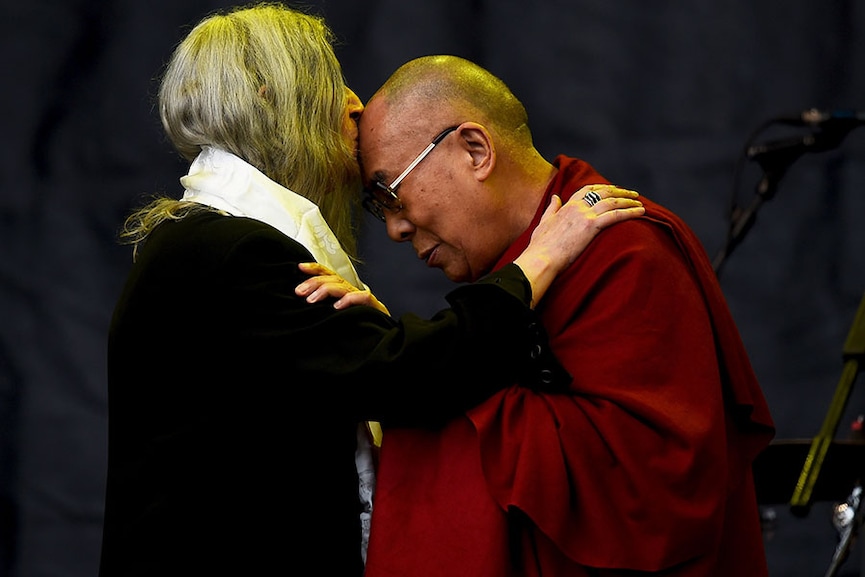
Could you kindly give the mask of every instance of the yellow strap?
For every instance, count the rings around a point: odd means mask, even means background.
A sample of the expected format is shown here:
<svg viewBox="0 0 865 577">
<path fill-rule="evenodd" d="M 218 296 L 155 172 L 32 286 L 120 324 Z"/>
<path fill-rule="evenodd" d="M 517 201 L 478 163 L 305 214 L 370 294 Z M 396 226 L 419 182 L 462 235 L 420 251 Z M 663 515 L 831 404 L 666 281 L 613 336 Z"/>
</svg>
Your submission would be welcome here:
<svg viewBox="0 0 865 577">
<path fill-rule="evenodd" d="M 366 421 L 367 428 L 373 442 L 374 446 L 380 448 L 383 434 L 381 426 L 379 422 L 375 421 Z"/>
</svg>

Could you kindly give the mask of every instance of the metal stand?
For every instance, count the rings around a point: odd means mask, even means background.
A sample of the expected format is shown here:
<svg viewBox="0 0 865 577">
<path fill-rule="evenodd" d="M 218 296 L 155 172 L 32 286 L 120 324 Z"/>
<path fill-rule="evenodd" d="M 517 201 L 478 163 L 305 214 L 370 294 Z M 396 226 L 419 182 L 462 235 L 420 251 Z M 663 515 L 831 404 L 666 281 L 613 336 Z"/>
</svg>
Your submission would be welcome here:
<svg viewBox="0 0 865 577">
<path fill-rule="evenodd" d="M 852 387 L 860 368 L 860 363 L 865 362 L 865 295 L 863 295 L 853 324 L 848 334 L 843 351 L 844 369 L 830 406 L 820 431 L 814 439 L 790 501 L 791 511 L 801 517 L 809 512 L 812 499 L 812 493 L 825 457 L 834 437 L 852 391 Z"/>
<path fill-rule="evenodd" d="M 829 409 L 819 434 L 813 438 L 789 503 L 793 515 L 804 516 L 809 512 L 814 496 L 815 485 L 821 495 L 829 489 L 830 481 L 837 481 L 851 474 L 855 476 L 853 491 L 834 509 L 833 523 L 839 534 L 839 541 L 825 577 L 833 577 L 847 558 L 863 521 L 861 510 L 863 473 L 859 473 L 864 459 L 844 460 L 843 475 L 817 482 L 830 447 L 835 447 L 833 454 L 837 457 L 841 446 L 833 440 L 850 396 L 853 384 L 865 359 L 865 294 L 861 302 L 843 349 L 844 368 Z M 726 259 L 740 243 L 755 221 L 758 210 L 764 202 L 773 199 L 779 182 L 793 162 L 806 152 L 822 152 L 836 148 L 853 128 L 865 125 L 865 114 L 823 114 L 815 109 L 795 119 L 777 118 L 765 123 L 748 141 L 749 145 L 755 136 L 765 128 L 776 123 L 810 126 L 811 132 L 804 135 L 746 147 L 745 158 L 758 162 L 763 170 L 763 177 L 757 185 L 755 197 L 744 210 L 736 206 L 734 194 L 726 242 L 713 261 L 713 268 L 718 275 Z M 770 478 L 770 471 L 777 473 L 777 467 L 759 466 L 762 461 L 768 462 L 771 455 L 767 450 L 765 458 L 755 464 L 755 480 L 758 486 L 758 499 L 761 504 L 772 501 L 771 489 L 778 483 L 759 483 L 762 477 Z M 771 525 L 773 519 L 770 514 L 762 520 Z M 761 496 L 761 486 L 767 487 Z"/>
<path fill-rule="evenodd" d="M 713 260 L 713 269 L 719 274 L 726 259 L 739 244 L 754 223 L 758 211 L 764 202 L 771 200 L 775 195 L 779 182 L 793 162 L 806 150 L 802 147 L 789 148 L 785 147 L 754 153 L 751 157 L 756 159 L 763 169 L 763 176 L 756 187 L 756 194 L 745 210 L 739 209 L 732 215 L 726 243 Z"/>
<path fill-rule="evenodd" d="M 748 160 L 756 161 L 763 170 L 764 176 L 757 185 L 755 197 L 746 209 L 735 208 L 732 215 L 725 245 L 714 258 L 712 263 L 716 274 L 720 274 L 723 264 L 754 223 L 758 210 L 765 201 L 771 200 L 774 196 L 779 182 L 789 168 L 799 157 L 808 152 L 822 152 L 836 148 L 851 130 L 865 123 L 865 119 L 852 115 L 832 119 L 823 123 L 817 128 L 809 122 L 805 124 L 812 125 L 812 132 L 802 135 L 773 141 L 758 145 L 749 146 L 744 154 Z"/>
<path fill-rule="evenodd" d="M 833 515 L 833 524 L 838 532 L 839 540 L 829 567 L 823 577 L 835 577 L 839 569 L 847 559 L 850 551 L 858 535 L 858 531 L 862 521 L 861 505 L 862 489 L 861 484 L 857 483 L 847 500 L 834 508 Z"/>
<path fill-rule="evenodd" d="M 819 433 L 812 441 L 808 454 L 790 500 L 791 513 L 802 517 L 809 512 L 813 499 L 813 493 L 827 453 L 834 437 L 850 396 L 854 382 L 865 359 L 865 295 L 863 295 L 855 319 L 846 339 L 843 351 L 844 368 L 829 409 Z M 846 560 L 850 548 L 855 540 L 861 520 L 860 506 L 861 490 L 861 478 L 856 484 L 846 502 L 836 507 L 833 521 L 839 532 L 840 541 L 826 577 L 833 577 L 842 563 Z"/>
</svg>

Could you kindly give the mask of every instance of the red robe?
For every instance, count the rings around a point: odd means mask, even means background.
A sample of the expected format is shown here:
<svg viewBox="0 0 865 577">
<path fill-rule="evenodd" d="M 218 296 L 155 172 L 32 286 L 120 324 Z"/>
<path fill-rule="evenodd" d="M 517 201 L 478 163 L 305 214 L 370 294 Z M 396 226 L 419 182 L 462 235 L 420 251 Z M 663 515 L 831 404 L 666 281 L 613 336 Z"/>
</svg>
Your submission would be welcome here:
<svg viewBox="0 0 865 577">
<path fill-rule="evenodd" d="M 366 577 L 634 576 L 632 570 L 678 577 L 766 576 L 767 569 L 751 468 L 754 458 L 770 441 L 775 431 L 768 408 L 706 253 L 695 234 L 673 213 L 642 196 L 646 216 L 605 229 L 550 288 L 540 307 L 553 351 L 573 377 L 570 394 L 548 394 L 517 387 L 504 390 L 440 431 L 386 429 L 380 458 Z M 565 200 L 585 184 L 608 182 L 584 161 L 560 156 L 554 162 L 559 168 L 530 227 L 503 256 L 497 267 L 512 261 L 523 250 L 553 192 Z"/>
</svg>

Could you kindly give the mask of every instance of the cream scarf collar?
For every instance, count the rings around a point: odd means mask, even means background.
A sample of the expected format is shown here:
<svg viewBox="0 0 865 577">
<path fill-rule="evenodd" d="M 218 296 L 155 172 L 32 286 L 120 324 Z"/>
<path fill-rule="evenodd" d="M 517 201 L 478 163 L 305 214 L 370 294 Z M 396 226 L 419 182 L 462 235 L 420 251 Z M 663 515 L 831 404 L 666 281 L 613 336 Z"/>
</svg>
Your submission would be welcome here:
<svg viewBox="0 0 865 577">
<path fill-rule="evenodd" d="M 300 243 L 310 251 L 317 262 L 326 266 L 360 289 L 368 288 L 360 279 L 352 263 L 340 246 L 335 236 L 321 215 L 318 207 L 306 198 L 280 185 L 237 156 L 216 148 L 205 146 L 193 162 L 187 175 L 179 179 L 185 190 L 183 200 L 204 204 L 235 216 L 252 218 L 270 225 Z M 375 480 L 371 442 L 380 443 L 380 427 L 377 422 L 360 423 L 358 430 L 358 445 L 356 453 L 356 464 L 359 476 L 359 495 L 365 506 L 361 514 L 362 534 L 362 556 L 365 562 L 368 541 Z"/>
<path fill-rule="evenodd" d="M 333 270 L 356 287 L 366 289 L 349 258 L 341 248 L 335 236 L 321 215 L 318 207 L 306 198 L 273 181 L 247 162 L 232 154 L 206 145 L 192 164 L 188 174 L 179 180 L 185 189 L 183 200 L 198 202 L 226 212 L 232 215 L 252 218 L 270 225 L 300 243 L 311 252 L 316 261 Z"/>
</svg>

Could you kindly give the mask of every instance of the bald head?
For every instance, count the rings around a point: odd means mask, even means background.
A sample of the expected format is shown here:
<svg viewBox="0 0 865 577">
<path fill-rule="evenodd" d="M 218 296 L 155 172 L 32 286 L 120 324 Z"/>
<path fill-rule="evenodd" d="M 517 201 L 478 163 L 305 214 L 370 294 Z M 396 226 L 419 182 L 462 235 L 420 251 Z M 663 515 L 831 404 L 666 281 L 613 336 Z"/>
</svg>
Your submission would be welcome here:
<svg viewBox="0 0 865 577">
<path fill-rule="evenodd" d="M 501 80 L 482 67 L 456 56 L 438 55 L 413 59 L 396 70 L 368 102 L 359 122 L 359 159 L 370 198 L 385 208 L 378 216 L 385 219 L 388 235 L 395 242 L 411 242 L 418 256 L 430 266 L 441 268 L 452 281 L 472 281 L 487 273 L 507 248 L 529 226 L 555 169 L 533 146 L 525 108 Z"/>
<path fill-rule="evenodd" d="M 432 55 L 414 59 L 399 67 L 372 97 L 369 102 L 370 106 L 387 106 L 387 116 L 402 126 L 404 130 L 416 127 L 425 133 L 436 130 L 440 125 L 452 125 L 467 121 L 475 121 L 485 125 L 500 138 L 517 138 L 520 146 L 531 146 L 531 137 L 528 127 L 526 110 L 501 79 L 474 63 L 459 57 L 447 55 Z"/>
</svg>

